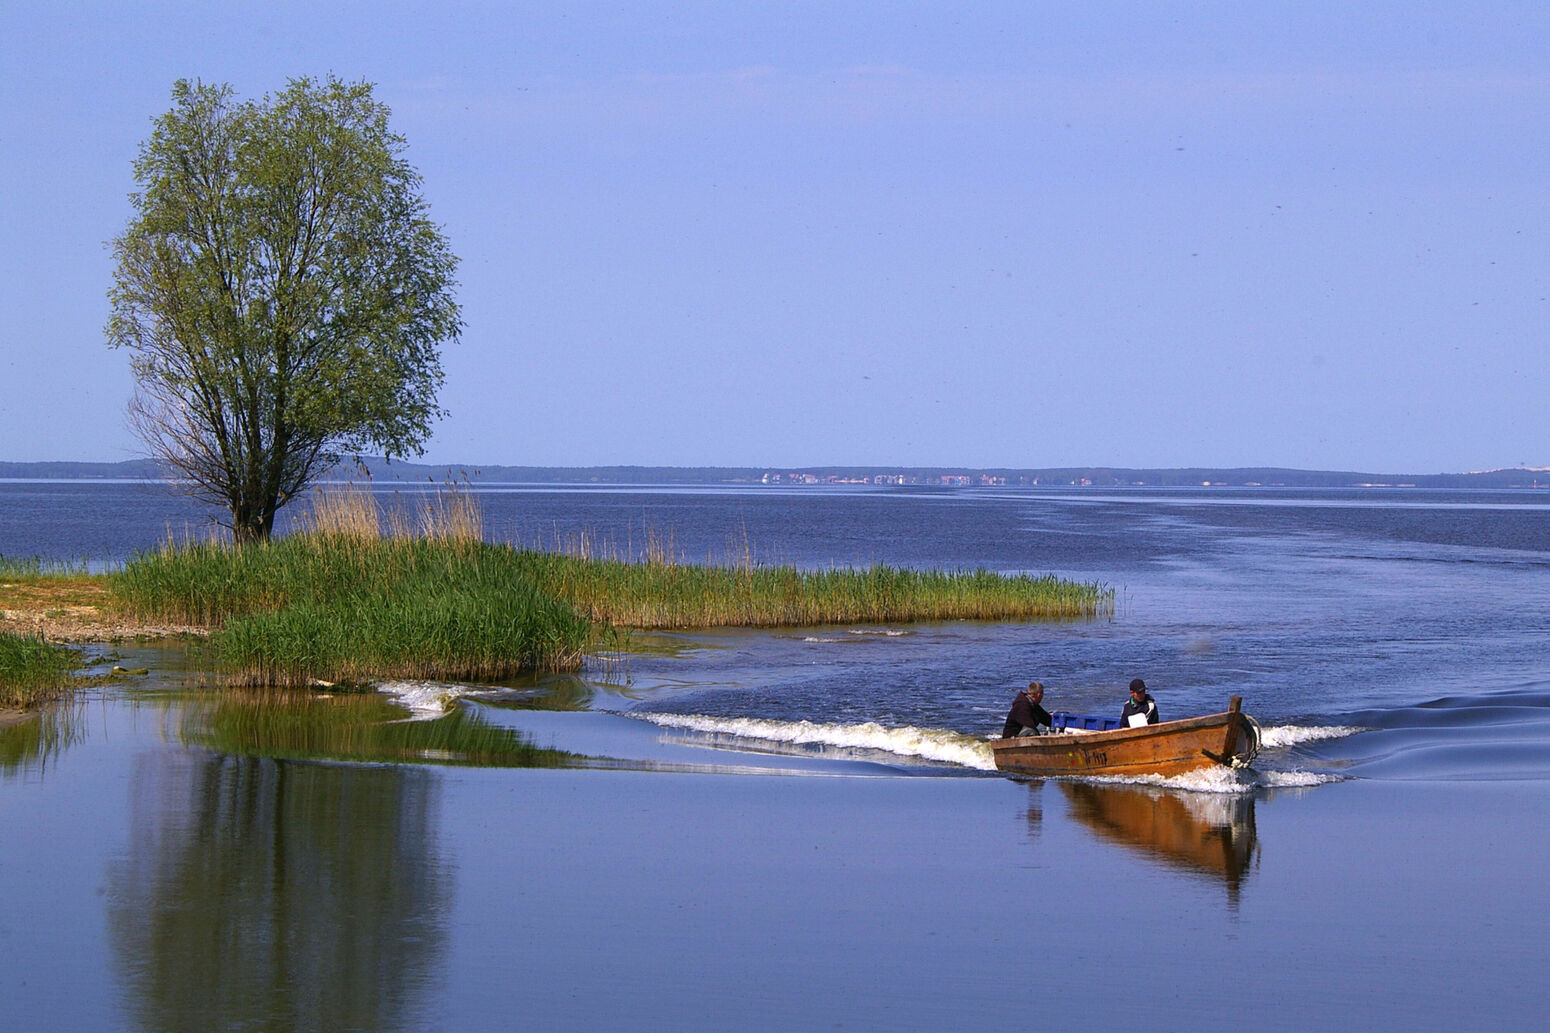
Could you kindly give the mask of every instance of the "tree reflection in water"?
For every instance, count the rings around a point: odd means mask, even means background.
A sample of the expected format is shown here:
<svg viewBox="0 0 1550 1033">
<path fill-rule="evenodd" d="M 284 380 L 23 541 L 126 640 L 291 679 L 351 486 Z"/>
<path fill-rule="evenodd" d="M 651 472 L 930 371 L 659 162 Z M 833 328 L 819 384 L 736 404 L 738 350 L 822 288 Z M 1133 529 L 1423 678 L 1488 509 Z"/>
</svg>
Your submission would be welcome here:
<svg viewBox="0 0 1550 1033">
<path fill-rule="evenodd" d="M 195 750 L 145 753 L 134 764 L 131 847 L 110 869 L 109 930 L 128 1007 L 142 1029 L 387 1030 L 412 1027 L 416 995 L 440 966 L 446 935 L 442 922 L 450 904 L 452 868 L 437 852 L 435 773 L 420 768 L 347 766 L 210 754 Z"/>
</svg>

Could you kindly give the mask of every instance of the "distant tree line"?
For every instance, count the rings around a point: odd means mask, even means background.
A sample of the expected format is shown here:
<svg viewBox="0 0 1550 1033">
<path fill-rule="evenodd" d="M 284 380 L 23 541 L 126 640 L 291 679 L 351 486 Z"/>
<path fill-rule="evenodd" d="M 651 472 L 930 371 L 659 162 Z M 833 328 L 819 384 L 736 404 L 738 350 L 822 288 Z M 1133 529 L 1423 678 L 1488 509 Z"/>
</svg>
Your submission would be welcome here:
<svg viewBox="0 0 1550 1033">
<path fill-rule="evenodd" d="M 1550 488 L 1550 470 L 1512 469 L 1464 473 L 1398 474 L 1259 468 L 1190 468 L 1166 469 L 1090 468 L 854 467 L 779 468 L 781 473 L 805 473 L 841 481 L 900 474 L 923 482 L 944 476 L 1004 477 L 1009 486 L 1042 486 L 1081 485 L 1103 488 L 1134 486 L 1185 488 L 1202 486 L 1328 488 L 1382 485 L 1434 489 L 1457 488 Z M 773 468 L 637 466 L 558 467 L 455 464 L 420 464 L 370 457 L 337 465 L 319 479 L 364 482 L 441 484 L 507 482 L 550 484 L 666 485 L 758 483 Z M 116 463 L 64 462 L 0 462 L 0 479 L 165 479 L 172 475 L 154 460 L 134 460 Z"/>
</svg>

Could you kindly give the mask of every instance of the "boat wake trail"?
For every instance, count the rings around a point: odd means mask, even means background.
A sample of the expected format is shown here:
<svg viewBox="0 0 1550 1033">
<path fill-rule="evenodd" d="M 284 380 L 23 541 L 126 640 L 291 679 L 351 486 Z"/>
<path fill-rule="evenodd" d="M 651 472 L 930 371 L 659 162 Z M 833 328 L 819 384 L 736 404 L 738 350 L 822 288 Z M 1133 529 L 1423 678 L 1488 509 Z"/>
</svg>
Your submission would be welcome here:
<svg viewBox="0 0 1550 1033">
<path fill-rule="evenodd" d="M 1156 775 L 1118 776 L 1083 776 L 1080 781 L 1107 784 L 1122 784 L 1147 786 L 1209 794 L 1239 794 L 1268 789 L 1298 789 L 1344 780 L 1341 775 L 1300 770 L 1280 770 L 1264 767 L 1233 769 L 1220 765 L 1185 774 L 1167 777 Z"/>
<path fill-rule="evenodd" d="M 1345 738 L 1368 730 L 1364 727 L 1347 725 L 1329 726 L 1311 726 L 1284 725 L 1263 728 L 1261 734 L 1261 748 L 1266 750 L 1299 746 L 1304 744 Z"/>
<path fill-rule="evenodd" d="M 468 686 L 428 681 L 396 680 L 377 684 L 376 688 L 380 692 L 391 697 L 410 711 L 410 720 L 427 720 L 441 717 L 455 705 L 456 700 L 470 693 Z"/>
<path fill-rule="evenodd" d="M 985 771 L 996 770 L 989 744 L 982 739 L 947 730 L 910 727 L 890 728 L 871 722 L 856 724 L 831 724 L 802 721 L 793 722 L 750 718 L 721 718 L 708 716 L 634 712 L 628 715 L 663 727 L 686 730 L 710 736 L 730 736 L 762 744 L 832 747 L 842 749 L 872 750 Z"/>
<path fill-rule="evenodd" d="M 622 716 L 690 734 L 696 741 L 689 744 L 757 753 L 782 753 L 799 756 L 816 752 L 875 761 L 878 754 L 986 773 L 997 771 L 988 739 L 951 730 L 910 726 L 888 727 L 871 721 L 851 724 L 633 711 Z M 1356 725 L 1303 726 L 1282 725 L 1263 728 L 1261 755 L 1252 768 L 1238 769 L 1216 767 L 1177 776 L 1080 776 L 1080 781 L 1154 786 L 1200 793 L 1242 793 L 1262 789 L 1307 787 L 1344 779 L 1344 774 L 1304 769 L 1307 748 L 1340 740 L 1370 730 Z M 382 683 L 377 688 L 409 710 L 408 720 L 427 720 L 441 716 L 464 698 L 480 699 L 485 693 L 471 686 L 438 682 L 401 680 Z"/>
<path fill-rule="evenodd" d="M 845 724 L 637 712 L 627 715 L 663 727 L 688 731 L 720 740 L 733 739 L 745 742 L 749 748 L 814 747 L 875 751 L 989 772 L 997 769 L 987 740 L 950 730 L 907 727 L 889 728 L 873 722 Z M 1100 777 L 1083 780 L 1150 785 L 1210 793 L 1238 793 L 1263 788 L 1290 788 L 1312 786 L 1340 779 L 1338 775 L 1299 770 L 1281 770 L 1269 764 L 1252 769 L 1237 770 L 1221 767 L 1173 777 L 1151 776 Z M 1272 763 L 1277 752 L 1303 743 L 1337 739 L 1363 731 L 1355 727 L 1285 726 L 1263 729 L 1263 747 Z"/>
</svg>

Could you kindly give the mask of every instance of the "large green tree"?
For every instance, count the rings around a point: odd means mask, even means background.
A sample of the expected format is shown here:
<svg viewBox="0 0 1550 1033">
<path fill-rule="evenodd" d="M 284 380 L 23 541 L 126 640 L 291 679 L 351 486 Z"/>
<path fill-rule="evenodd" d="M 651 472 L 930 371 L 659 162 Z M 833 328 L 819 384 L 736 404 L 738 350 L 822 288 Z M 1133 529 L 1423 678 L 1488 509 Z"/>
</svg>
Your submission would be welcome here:
<svg viewBox="0 0 1550 1033">
<path fill-rule="evenodd" d="M 439 411 L 435 395 L 443 379 L 438 348 L 462 329 L 453 276 L 457 261 L 439 227 L 428 219 L 419 175 L 404 159 L 405 140 L 389 128 L 389 112 L 366 84 L 330 79 L 293 79 L 283 91 L 258 101 L 238 101 L 231 86 L 179 80 L 173 88 L 173 108 L 158 118 L 135 163 L 134 217 L 112 245 L 116 266 L 107 334 L 109 346 L 130 349 L 137 390 L 130 404 L 130 422 L 153 455 L 170 465 L 195 494 L 227 508 L 239 543 L 269 537 L 276 512 L 343 457 L 372 449 L 390 457 L 420 454 Z"/>
</svg>

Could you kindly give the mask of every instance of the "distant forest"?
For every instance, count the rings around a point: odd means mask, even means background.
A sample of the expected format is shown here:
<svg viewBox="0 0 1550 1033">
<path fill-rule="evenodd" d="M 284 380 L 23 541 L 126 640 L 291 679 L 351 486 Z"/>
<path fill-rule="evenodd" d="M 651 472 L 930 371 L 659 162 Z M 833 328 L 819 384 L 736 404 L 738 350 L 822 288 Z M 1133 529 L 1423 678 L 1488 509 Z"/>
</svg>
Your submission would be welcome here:
<svg viewBox="0 0 1550 1033">
<path fill-rule="evenodd" d="M 1011 486 L 1296 487 L 1305 488 L 1379 486 L 1430 488 L 1550 488 L 1550 469 L 1519 468 L 1463 473 L 1406 474 L 1259 468 L 1215 468 L 1139 469 L 1112 467 L 1012 468 L 851 466 L 808 467 L 689 467 L 639 466 L 551 467 L 464 464 L 438 465 L 392 462 L 373 457 L 340 465 L 333 479 L 359 482 L 400 483 L 485 483 L 658 485 L 774 484 L 785 485 L 839 485 Z M 163 470 L 150 460 L 111 463 L 61 462 L 20 463 L 0 461 L 0 479 L 163 479 Z"/>
</svg>

